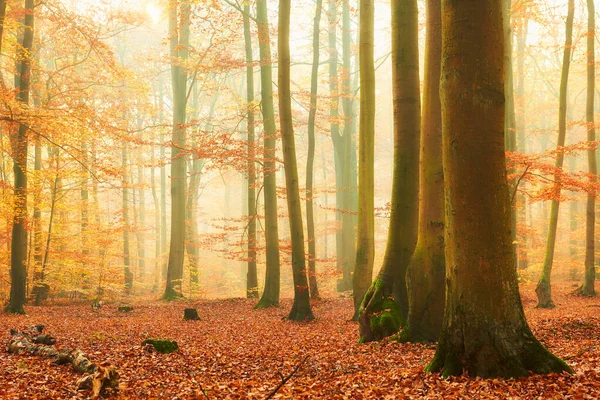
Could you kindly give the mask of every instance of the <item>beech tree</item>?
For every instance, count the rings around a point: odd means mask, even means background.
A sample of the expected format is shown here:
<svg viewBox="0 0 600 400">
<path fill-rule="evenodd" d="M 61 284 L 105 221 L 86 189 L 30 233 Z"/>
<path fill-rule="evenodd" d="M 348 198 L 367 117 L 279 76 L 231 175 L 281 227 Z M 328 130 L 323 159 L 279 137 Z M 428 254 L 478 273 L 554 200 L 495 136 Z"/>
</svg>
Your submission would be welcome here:
<svg viewBox="0 0 600 400">
<path fill-rule="evenodd" d="M 244 26 L 245 53 L 246 69 L 246 93 L 248 105 L 247 116 L 247 140 L 248 154 L 247 170 L 248 222 L 248 256 L 246 286 L 246 296 L 249 298 L 258 298 L 258 284 L 256 254 L 256 222 L 257 217 L 256 206 L 256 176 L 255 159 L 256 155 L 255 132 L 255 118 L 254 103 L 255 99 L 254 88 L 254 74 L 252 40 L 250 25 L 250 5 L 245 1 L 243 14 Z"/>
<path fill-rule="evenodd" d="M 374 2 L 370 0 L 360 0 L 360 37 L 359 42 L 360 72 L 360 101 L 358 175 L 359 184 L 358 191 L 358 227 L 355 264 L 353 282 L 353 293 L 355 317 L 369 283 L 373 268 L 375 247 L 374 242 L 374 150 L 375 140 L 374 133 L 376 107 L 375 88 L 375 74 L 373 49 L 374 45 Z"/>
<path fill-rule="evenodd" d="M 173 122 L 171 160 L 171 235 L 166 287 L 164 294 L 164 299 L 171 299 L 182 296 L 183 267 L 185 252 L 186 192 L 187 170 L 186 156 L 184 151 L 186 130 L 187 86 L 187 72 L 185 64 L 188 57 L 191 5 L 186 2 L 170 4 L 169 15 L 170 49 L 171 55 L 171 76 L 173 92 Z"/>
<path fill-rule="evenodd" d="M 406 285 L 406 271 L 415 248 L 417 236 L 420 123 L 420 93 L 418 51 L 418 10 L 417 1 L 399 1 L 395 0 L 391 2 L 392 16 L 392 72 L 394 107 L 394 170 L 392 180 L 392 193 L 389 228 L 385 254 L 382 267 L 377 277 L 362 300 L 362 305 L 355 297 L 355 308 L 359 304 L 359 328 L 362 341 L 378 340 L 397 332 L 408 316 L 408 301 Z M 357 252 L 357 273 L 359 266 L 359 252 Z M 362 181 L 359 175 L 359 190 Z M 361 234 L 359 214 L 359 236 Z M 359 279 L 355 271 L 355 282 Z M 361 94 L 364 87 L 361 83 Z"/>
<path fill-rule="evenodd" d="M 438 340 L 443 320 L 445 297 L 444 213 L 444 179 L 442 161 L 442 126 L 439 88 L 441 61 L 441 0 L 428 0 L 426 4 L 427 15 L 425 51 L 425 73 L 423 89 L 423 105 L 421 122 L 420 177 L 420 188 L 418 234 L 417 245 L 407 270 L 407 287 L 409 308 L 406 325 L 402 331 L 402 340 L 414 342 Z"/>
<path fill-rule="evenodd" d="M 262 296 L 255 308 L 259 309 L 278 305 L 280 292 L 280 274 L 279 241 L 277 213 L 276 170 L 275 156 L 276 142 L 276 131 L 272 82 L 272 65 L 269 27 L 267 9 L 267 0 L 257 0 L 256 6 L 257 10 L 257 22 L 260 58 L 261 88 L 261 100 L 264 130 L 264 161 L 263 178 L 265 231 L 266 253 L 266 262 L 265 283 Z"/>
<path fill-rule="evenodd" d="M 27 254 L 27 177 L 28 147 L 28 126 L 24 121 L 10 128 L 16 132 L 11 132 L 11 142 L 14 178 L 14 212 L 11 239 L 11 285 L 9 302 L 6 308 L 7 312 L 24 314 L 23 306 L 26 299 L 27 268 L 26 264 Z M 25 0 L 24 9 L 24 16 L 23 35 L 17 48 L 17 73 L 15 77 L 16 98 L 25 108 L 29 105 L 31 74 L 31 56 L 33 44 L 34 26 L 34 0 Z M 6 4 L 0 5 L 0 14 L 3 21 Z"/>
<path fill-rule="evenodd" d="M 554 304 L 552 299 L 551 288 L 551 274 L 554 258 L 559 213 L 561 186 L 560 177 L 556 175 L 553 190 L 554 199 L 552 201 L 548 227 L 546 249 L 541 275 L 536 287 L 536 292 L 538 299 L 538 308 L 553 308 Z M 571 58 L 573 25 L 575 8 L 574 0 L 569 0 L 568 7 L 568 13 L 566 23 L 566 31 L 560 87 L 558 121 L 558 132 L 557 147 L 561 147 L 565 145 L 567 125 L 567 107 L 568 81 Z M 558 169 L 562 169 L 564 161 L 564 152 L 556 152 L 555 167 Z"/>
<path fill-rule="evenodd" d="M 443 0 L 441 88 L 443 143 L 443 161 L 445 184 L 446 303 L 443 326 L 435 356 L 425 370 L 433 372 L 441 371 L 443 376 L 467 374 L 485 377 L 508 377 L 528 376 L 530 372 L 539 373 L 572 371 L 567 365 L 544 348 L 533 335 L 526 321 L 519 293 L 511 234 L 511 210 L 505 160 L 504 126 L 505 120 L 502 5 L 498 0 L 482 0 L 475 3 Z"/>
<path fill-rule="evenodd" d="M 587 0 L 587 11 L 588 15 L 587 28 L 587 82 L 586 105 L 587 139 L 590 143 L 596 140 L 594 111 L 595 89 L 595 9 L 594 0 Z M 585 260 L 585 271 L 584 280 L 581 290 L 581 294 L 588 296 L 595 296 L 595 290 L 594 286 L 596 273 L 595 268 L 595 199 L 596 193 L 589 191 L 587 195 L 586 214 Z M 590 181 L 594 184 L 597 180 L 597 166 L 596 153 L 594 149 L 587 150 L 588 162 L 588 171 L 590 175 Z"/>
<path fill-rule="evenodd" d="M 322 0 L 317 0 L 313 29 L 313 58 L 311 74 L 311 82 L 310 105 L 308 125 L 308 149 L 306 171 L 306 201 L 308 248 L 308 268 L 310 291 L 310 297 L 318 300 L 319 296 L 318 286 L 316 276 L 316 247 L 315 228 L 313 204 L 313 181 L 314 169 L 315 147 L 315 129 L 317 106 L 318 76 L 320 48 L 320 23 L 322 11 Z"/>
<path fill-rule="evenodd" d="M 298 177 L 295 142 L 292 117 L 290 78 L 290 51 L 289 44 L 291 0 L 281 0 L 279 5 L 278 36 L 278 75 L 279 97 L 280 119 L 287 195 L 288 215 L 290 227 L 292 254 L 292 266 L 294 290 L 294 301 L 288 318 L 297 321 L 310 320 L 314 319 L 309 300 L 309 290 L 306 272 L 304 237 Z"/>
</svg>

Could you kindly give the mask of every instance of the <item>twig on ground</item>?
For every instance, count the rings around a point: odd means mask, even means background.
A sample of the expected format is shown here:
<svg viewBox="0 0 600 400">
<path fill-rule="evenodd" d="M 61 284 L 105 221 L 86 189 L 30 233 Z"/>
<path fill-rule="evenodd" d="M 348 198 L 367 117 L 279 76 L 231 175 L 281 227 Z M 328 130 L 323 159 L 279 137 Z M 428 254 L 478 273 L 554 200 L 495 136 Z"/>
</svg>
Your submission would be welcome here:
<svg viewBox="0 0 600 400">
<path fill-rule="evenodd" d="M 282 382 L 268 394 L 265 398 L 265 400 L 271 399 L 279 390 L 290 379 L 299 369 L 309 357 L 308 354 L 304 359 L 300 361 L 288 376 L 282 379 Z"/>
</svg>

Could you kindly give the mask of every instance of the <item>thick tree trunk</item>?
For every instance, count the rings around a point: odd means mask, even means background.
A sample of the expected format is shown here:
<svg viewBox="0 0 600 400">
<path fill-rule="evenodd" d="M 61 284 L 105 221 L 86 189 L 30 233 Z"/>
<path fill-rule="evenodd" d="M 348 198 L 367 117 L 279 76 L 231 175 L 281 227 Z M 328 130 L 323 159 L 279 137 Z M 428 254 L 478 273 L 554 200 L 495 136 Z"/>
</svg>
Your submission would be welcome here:
<svg viewBox="0 0 600 400">
<path fill-rule="evenodd" d="M 280 275 L 279 242 L 277 211 L 276 174 L 275 152 L 276 148 L 276 131 L 272 83 L 272 65 L 269 27 L 267 9 L 267 0 L 256 0 L 261 73 L 261 86 L 262 108 L 264 128 L 264 192 L 266 259 L 266 273 L 264 290 L 261 298 L 255 308 L 259 309 L 278 305 L 280 292 Z"/>
<path fill-rule="evenodd" d="M 570 371 L 568 366 L 549 352 L 535 339 L 526 322 L 518 287 L 511 233 L 511 209 L 506 170 L 504 136 L 504 90 L 502 8 L 498 0 L 481 0 L 475 3 L 443 0 L 441 93 L 443 130 L 443 157 L 446 210 L 445 218 L 446 290 L 446 303 L 443 327 L 435 356 L 427 368 L 428 371 L 441 371 L 444 376 L 461 374 L 465 371 L 471 375 L 486 377 L 508 377 L 528 376 L 531 371 L 538 373 Z"/>
<path fill-rule="evenodd" d="M 27 178 L 28 128 L 26 124 L 19 124 L 11 139 L 14 177 L 14 210 L 11 245 L 11 285 L 9 302 L 6 308 L 7 312 L 24 314 L 23 306 L 26 300 L 27 265 L 26 267 L 27 247 Z M 32 50 L 34 25 L 34 0 L 25 0 L 25 11 L 23 37 L 21 43 L 22 47 L 18 47 L 17 53 L 17 75 L 15 79 L 18 83 L 16 93 L 16 99 L 26 105 L 29 103 L 29 97 L 31 74 L 31 60 L 30 55 Z M 1 9 L 5 7 L 3 3 L 0 7 L 0 16 L 4 17 Z"/>
<path fill-rule="evenodd" d="M 587 49 L 587 90 L 586 107 L 587 139 L 590 143 L 596 141 L 594 113 L 595 87 L 595 11 L 594 0 L 587 0 L 588 22 Z M 595 193 L 588 193 L 586 206 L 585 271 L 585 276 L 583 285 L 581 289 L 581 293 L 586 296 L 595 296 L 595 291 L 594 285 L 595 281 L 595 267 L 594 263 L 595 249 Z M 588 152 L 588 165 L 591 183 L 596 183 L 597 168 L 595 152 L 592 148 Z"/>
<path fill-rule="evenodd" d="M 171 66 L 171 75 L 173 91 L 173 123 L 171 157 L 171 232 L 166 288 L 163 297 L 168 300 L 182 296 L 183 267 L 185 254 L 186 223 L 186 185 L 187 177 L 186 168 L 187 164 L 185 155 L 182 150 L 185 146 L 186 134 L 187 80 L 187 71 L 181 64 L 186 62 L 188 55 L 191 5 L 182 1 L 179 8 L 178 2 L 171 5 L 169 24 L 171 38 L 170 43 L 170 49 L 173 62 Z"/>
<path fill-rule="evenodd" d="M 416 248 L 407 271 L 407 283 L 409 307 L 407 323 L 402 332 L 402 340 L 414 342 L 437 341 L 442 327 L 445 297 L 444 212 L 444 181 L 442 161 L 442 127 L 439 88 L 441 61 L 441 0 L 427 0 L 427 26 L 425 54 L 425 75 L 423 97 L 423 112 L 421 122 L 421 140 L 420 189 L 418 235 Z"/>
<path fill-rule="evenodd" d="M 280 121 L 286 184 L 288 212 L 292 251 L 292 266 L 294 289 L 294 302 L 288 318 L 297 321 L 314 320 L 309 299 L 309 289 L 306 271 L 304 236 L 301 203 L 299 192 L 299 186 L 291 103 L 290 74 L 290 48 L 289 44 L 291 0 L 280 0 L 279 7 L 278 32 L 278 75 L 279 97 Z"/>
<path fill-rule="evenodd" d="M 248 227 L 248 256 L 246 286 L 246 294 L 248 298 L 258 298 L 257 256 L 256 245 L 256 224 L 257 220 L 256 203 L 256 159 L 255 121 L 254 100 L 255 102 L 254 84 L 254 74 L 252 40 L 250 26 L 250 7 L 249 3 L 244 3 L 244 30 L 246 65 L 247 113 L 247 151 L 248 155 L 247 168 L 247 199 Z"/>
<path fill-rule="evenodd" d="M 406 320 L 408 315 L 408 302 L 406 282 L 406 271 L 416 245 L 418 225 L 419 146 L 420 132 L 420 94 L 418 56 L 418 9 L 416 0 L 406 1 L 393 0 L 391 4 L 392 8 L 392 61 L 394 108 L 394 168 L 392 188 L 391 211 L 387 243 L 382 267 L 376 281 L 368 290 L 359 311 L 359 324 L 362 341 L 381 340 L 380 332 L 385 336 L 395 333 Z M 398 323 L 376 327 L 376 320 L 381 320 L 388 313 L 396 314 L 389 318 Z M 385 299 L 393 300 L 397 307 L 382 307 L 386 303 Z M 359 235 L 363 234 L 360 228 L 360 214 L 359 217 Z M 365 86 L 361 83 L 361 94 Z M 358 182 L 362 182 L 361 175 Z M 357 272 L 359 263 L 357 258 Z"/>
<path fill-rule="evenodd" d="M 358 178 L 359 182 L 358 191 L 358 228 L 353 287 L 354 307 L 356 314 L 370 283 L 368 279 L 372 274 L 374 259 L 374 134 L 376 107 L 375 89 L 374 48 L 374 0 L 360 0 L 360 41 L 359 45 L 360 59 L 360 104 Z M 366 329 L 369 328 L 369 311 L 365 310 Z M 365 297 L 364 303 L 367 308 L 370 299 Z M 361 330 L 364 325 L 361 321 Z"/>
<path fill-rule="evenodd" d="M 538 308 L 553 308 L 554 304 L 552 300 L 551 289 L 551 274 L 553 263 L 560 203 L 558 200 L 561 190 L 561 186 L 560 177 L 556 176 L 553 191 L 555 198 L 552 202 L 549 220 L 546 249 L 542 272 L 541 276 L 536 287 L 536 292 L 538 299 Z M 574 0 L 569 0 L 568 7 L 569 7 L 566 25 L 566 34 L 560 87 L 558 136 L 557 147 L 561 147 L 565 145 L 566 131 L 567 95 L 568 79 L 572 46 L 572 38 L 574 14 Z M 556 153 L 555 167 L 562 170 L 564 159 L 564 153 L 560 152 Z"/>
<path fill-rule="evenodd" d="M 316 299 L 320 298 L 319 294 L 316 276 L 316 245 L 313 204 L 313 181 L 314 169 L 315 147 L 315 126 L 317 107 L 318 75 L 319 65 L 320 43 L 320 25 L 322 5 L 323 1 L 317 0 L 313 29 L 313 61 L 311 75 L 311 94 L 308 127 L 308 149 L 306 171 L 306 203 L 307 223 L 308 245 L 308 268 L 310 292 L 310 297 Z"/>
</svg>

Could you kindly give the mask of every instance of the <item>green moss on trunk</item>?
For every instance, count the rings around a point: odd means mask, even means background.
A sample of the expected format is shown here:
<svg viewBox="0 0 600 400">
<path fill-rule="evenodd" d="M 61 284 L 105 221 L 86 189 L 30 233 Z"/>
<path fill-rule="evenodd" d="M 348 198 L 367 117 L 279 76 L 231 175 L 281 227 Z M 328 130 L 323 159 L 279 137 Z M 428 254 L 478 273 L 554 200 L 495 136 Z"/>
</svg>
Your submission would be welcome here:
<svg viewBox="0 0 600 400">
<path fill-rule="evenodd" d="M 369 289 L 360 307 L 358 319 L 359 323 L 360 343 L 377 341 L 397 333 L 403 324 L 403 318 L 399 307 L 392 296 L 385 292 L 389 292 L 383 283 L 383 278 L 378 276 Z"/>
</svg>

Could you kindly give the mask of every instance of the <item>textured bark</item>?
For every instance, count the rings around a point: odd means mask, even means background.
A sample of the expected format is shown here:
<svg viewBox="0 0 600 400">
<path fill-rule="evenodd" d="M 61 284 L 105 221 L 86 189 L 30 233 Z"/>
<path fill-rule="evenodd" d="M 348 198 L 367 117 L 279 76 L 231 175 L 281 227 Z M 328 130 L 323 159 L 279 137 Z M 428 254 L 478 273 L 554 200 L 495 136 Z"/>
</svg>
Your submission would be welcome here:
<svg viewBox="0 0 600 400">
<path fill-rule="evenodd" d="M 138 200 L 136 204 L 138 212 L 137 237 L 138 268 L 138 274 L 139 272 L 138 280 L 143 282 L 146 274 L 146 237 L 145 233 L 146 225 L 146 213 L 145 190 L 146 181 L 145 183 L 144 169 L 142 165 L 142 160 L 138 159 L 137 175 L 138 181 Z"/>
<path fill-rule="evenodd" d="M 277 212 L 276 173 L 275 153 L 276 147 L 276 131 L 272 82 L 272 64 L 268 17 L 267 10 L 267 0 L 256 0 L 261 73 L 261 86 L 262 108 L 264 128 L 264 185 L 263 189 L 264 193 L 266 258 L 266 273 L 264 290 L 259 303 L 254 307 L 258 309 L 278 305 L 280 292 L 280 272 L 279 243 Z"/>
<path fill-rule="evenodd" d="M 306 201 L 308 248 L 308 268 L 310 292 L 310 297 L 318 300 L 319 296 L 318 286 L 316 276 L 316 244 L 314 220 L 313 199 L 313 181 L 314 169 L 315 147 L 315 126 L 317 106 L 318 77 L 320 46 L 320 25 L 322 4 L 323 0 L 317 0 L 313 29 L 313 60 L 311 74 L 311 95 L 308 126 L 308 149 L 306 171 Z"/>
<path fill-rule="evenodd" d="M 541 276 L 536 287 L 536 292 L 538 299 L 538 308 L 553 308 L 554 304 L 552 300 L 551 289 L 551 277 L 556 239 L 560 203 L 557 199 L 552 201 L 549 220 L 547 238 L 546 251 Z M 558 134 L 557 147 L 565 146 L 566 130 L 567 104 L 567 95 L 568 79 L 572 46 L 572 38 L 574 14 L 574 0 L 569 0 L 568 5 L 569 9 L 566 24 L 566 34 L 560 87 L 558 125 Z M 560 177 L 556 176 L 553 188 L 553 193 L 556 197 L 560 197 L 561 187 Z M 562 170 L 564 159 L 564 153 L 557 152 L 555 162 L 555 167 Z"/>
<path fill-rule="evenodd" d="M 417 245 L 407 271 L 407 283 L 409 307 L 407 323 L 402 332 L 401 340 L 413 342 L 438 341 L 443 320 L 445 297 L 444 212 L 444 181 L 442 161 L 442 127 L 439 88 L 441 61 L 441 0 L 427 0 L 427 27 L 425 53 L 425 77 L 423 89 L 423 112 L 421 122 L 421 147 L 419 216 Z"/>
<path fill-rule="evenodd" d="M 536 340 L 526 322 L 518 287 L 511 233 L 511 208 L 505 163 L 504 122 L 505 117 L 503 56 L 504 52 L 501 3 L 495 0 L 481 0 L 477 2 L 458 2 L 451 0 L 443 0 L 441 94 L 443 130 L 443 162 L 445 182 L 445 205 L 446 303 L 443 327 L 435 356 L 427 368 L 428 371 L 441 371 L 444 376 L 461 374 L 465 371 L 472 376 L 492 377 L 499 376 L 506 378 L 529 375 L 530 371 L 537 373 L 571 371 L 568 366 L 549 352 Z"/>
<path fill-rule="evenodd" d="M 365 294 L 369 286 L 373 268 L 374 256 L 374 134 L 376 106 L 375 89 L 374 48 L 374 0 L 360 0 L 360 36 L 359 43 L 360 65 L 360 101 L 358 179 L 358 229 L 353 286 L 354 308 L 356 315 Z M 369 304 L 366 297 L 365 304 Z M 366 321 L 370 318 L 367 314 Z"/>
<path fill-rule="evenodd" d="M 11 285 L 9 302 L 6 308 L 7 312 L 24 314 L 23 306 L 26 298 L 27 266 L 26 268 L 27 246 L 27 178 L 28 126 L 20 123 L 11 136 L 14 179 L 14 211 L 11 244 L 11 267 L 10 271 Z M 29 102 L 31 60 L 30 55 L 32 51 L 34 26 L 34 0 L 25 0 L 25 11 L 23 37 L 17 49 L 17 73 L 15 77 L 16 99 L 27 106 Z M 5 5 L 4 3 L 0 8 L 0 13 Z"/>
<path fill-rule="evenodd" d="M 305 251 L 303 225 L 297 165 L 294 133 L 292 116 L 290 80 L 290 48 L 289 44 L 291 0 L 280 0 L 279 7 L 278 32 L 278 77 L 280 121 L 286 184 L 288 213 L 290 229 L 292 252 L 292 266 L 294 289 L 294 301 L 288 318 L 297 321 L 314 320 L 309 299 L 309 289 L 306 271 Z"/>
<path fill-rule="evenodd" d="M 406 282 L 406 271 L 416 245 L 418 225 L 419 159 L 420 125 L 420 94 L 418 56 L 418 12 L 417 1 L 399 1 L 395 0 L 391 2 L 392 8 L 392 73 L 394 104 L 394 169 L 392 181 L 391 213 L 385 254 L 379 276 L 381 284 L 377 290 L 373 284 L 360 304 L 359 317 L 361 340 L 366 341 L 380 338 L 369 332 L 373 316 L 386 311 L 379 308 L 381 298 L 393 298 L 398 307 L 399 318 L 404 325 L 408 315 L 408 302 Z M 363 234 L 360 228 L 361 219 L 359 213 L 359 236 Z M 365 86 L 361 83 L 361 94 Z M 355 281 L 359 278 L 355 272 Z M 361 175 L 358 182 L 362 182 Z M 357 258 L 357 272 L 359 263 Z"/>
<path fill-rule="evenodd" d="M 186 136 L 187 82 L 187 71 L 181 64 L 185 63 L 188 57 L 191 4 L 183 2 L 171 4 L 169 19 L 169 28 L 171 37 L 170 48 L 172 61 L 171 68 L 171 76 L 173 92 L 173 123 L 171 157 L 171 235 L 167 273 L 167 279 L 165 291 L 163 297 L 168 300 L 182 296 L 183 269 L 185 248 L 186 195 L 187 167 L 186 158 L 182 150 L 185 146 Z"/>
<path fill-rule="evenodd" d="M 250 28 L 250 5 L 245 2 L 243 15 L 244 23 L 245 53 L 246 61 L 246 82 L 248 110 L 247 111 L 247 151 L 248 155 L 247 168 L 247 211 L 249 220 L 248 223 L 248 255 L 246 289 L 246 294 L 248 298 L 258 298 L 258 284 L 256 255 L 256 220 L 257 216 L 256 207 L 256 167 L 255 162 L 256 154 L 255 131 L 255 106 L 253 53 L 252 46 L 252 40 Z"/>
<path fill-rule="evenodd" d="M 588 22 L 587 49 L 587 86 L 586 109 L 587 135 L 587 140 L 593 143 L 596 139 L 594 113 L 595 87 L 595 11 L 594 0 L 587 0 Z M 595 267 L 594 263 L 595 245 L 595 193 L 588 193 L 586 207 L 585 270 L 585 275 L 584 282 L 581 289 L 581 293 L 586 296 L 595 296 L 595 291 L 594 285 L 595 281 Z M 592 184 L 596 183 L 597 168 L 596 159 L 594 150 L 590 149 L 587 153 L 590 178 Z"/>
</svg>

